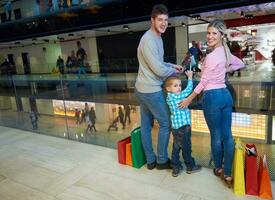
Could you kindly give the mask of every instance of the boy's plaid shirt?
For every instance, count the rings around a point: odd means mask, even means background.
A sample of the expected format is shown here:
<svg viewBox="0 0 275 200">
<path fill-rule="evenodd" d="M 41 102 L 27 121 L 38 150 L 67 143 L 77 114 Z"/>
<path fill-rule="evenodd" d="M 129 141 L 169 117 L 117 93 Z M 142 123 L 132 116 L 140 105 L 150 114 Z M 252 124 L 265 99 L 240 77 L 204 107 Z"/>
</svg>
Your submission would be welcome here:
<svg viewBox="0 0 275 200">
<path fill-rule="evenodd" d="M 170 93 L 168 92 L 166 100 L 168 105 L 170 109 L 170 115 L 171 113 L 170 119 L 171 117 L 172 127 L 173 129 L 177 129 L 185 125 L 191 125 L 191 118 L 189 108 L 181 109 L 178 107 L 178 103 L 185 98 L 189 96 L 191 93 L 193 89 L 193 82 L 192 80 L 188 80 L 188 83 L 186 88 L 179 94 Z"/>
</svg>

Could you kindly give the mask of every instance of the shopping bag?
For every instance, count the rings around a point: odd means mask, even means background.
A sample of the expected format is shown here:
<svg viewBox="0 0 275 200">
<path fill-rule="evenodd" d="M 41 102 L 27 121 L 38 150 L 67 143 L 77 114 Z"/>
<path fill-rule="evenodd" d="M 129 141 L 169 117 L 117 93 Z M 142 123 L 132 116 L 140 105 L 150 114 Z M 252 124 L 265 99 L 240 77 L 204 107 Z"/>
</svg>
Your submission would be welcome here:
<svg viewBox="0 0 275 200">
<path fill-rule="evenodd" d="M 132 154 L 131 147 L 131 143 L 127 143 L 126 146 L 126 165 L 132 166 Z"/>
<path fill-rule="evenodd" d="M 131 140 L 130 136 L 127 137 L 117 142 L 118 159 L 118 162 L 121 164 L 126 164 L 126 144 L 127 144 L 131 142 Z"/>
<path fill-rule="evenodd" d="M 146 160 L 142 144 L 141 135 L 140 127 L 139 127 L 135 129 L 131 132 L 131 138 L 132 156 L 132 161 L 133 167 L 138 168 L 142 167 L 146 162 Z"/>
<path fill-rule="evenodd" d="M 233 192 L 238 195 L 245 195 L 245 189 L 244 170 L 244 148 L 239 138 L 236 138 L 235 143 L 234 161 L 233 164 Z"/>
<path fill-rule="evenodd" d="M 245 182 L 246 194 L 258 196 L 258 177 L 257 172 L 258 174 L 257 165 L 257 153 L 256 146 L 253 144 L 246 144 L 245 163 Z"/>
<path fill-rule="evenodd" d="M 260 157 L 259 172 L 259 177 L 258 175 L 259 183 L 259 197 L 267 199 L 272 199 L 272 192 L 270 180 L 268 167 L 267 162 L 266 155 L 262 156 L 264 157 Z"/>
</svg>

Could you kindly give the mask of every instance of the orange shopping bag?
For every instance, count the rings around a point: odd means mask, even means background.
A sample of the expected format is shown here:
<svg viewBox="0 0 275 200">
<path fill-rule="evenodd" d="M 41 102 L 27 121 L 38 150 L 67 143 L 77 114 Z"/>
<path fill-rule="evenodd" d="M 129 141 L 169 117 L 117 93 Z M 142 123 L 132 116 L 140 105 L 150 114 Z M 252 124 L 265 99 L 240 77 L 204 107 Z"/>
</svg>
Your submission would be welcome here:
<svg viewBox="0 0 275 200">
<path fill-rule="evenodd" d="M 126 146 L 126 165 L 132 166 L 132 156 L 131 143 L 127 143 Z"/>
<path fill-rule="evenodd" d="M 267 162 L 266 155 L 262 156 L 264 157 L 260 157 L 259 174 L 258 173 L 259 185 L 259 197 L 268 199 L 272 199 L 272 192 L 270 180 L 268 167 Z"/>
</svg>

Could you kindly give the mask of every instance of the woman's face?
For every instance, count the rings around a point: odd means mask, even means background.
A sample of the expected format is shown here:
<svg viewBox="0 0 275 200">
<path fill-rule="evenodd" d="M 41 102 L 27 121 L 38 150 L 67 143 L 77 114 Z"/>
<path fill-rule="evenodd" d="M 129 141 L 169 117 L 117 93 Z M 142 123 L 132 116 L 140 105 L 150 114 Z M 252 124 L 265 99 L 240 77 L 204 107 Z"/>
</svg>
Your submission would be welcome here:
<svg viewBox="0 0 275 200">
<path fill-rule="evenodd" d="M 224 36 L 214 27 L 208 27 L 207 32 L 206 39 L 207 43 L 210 48 L 214 49 L 220 46 L 222 46 L 222 40 Z"/>
</svg>

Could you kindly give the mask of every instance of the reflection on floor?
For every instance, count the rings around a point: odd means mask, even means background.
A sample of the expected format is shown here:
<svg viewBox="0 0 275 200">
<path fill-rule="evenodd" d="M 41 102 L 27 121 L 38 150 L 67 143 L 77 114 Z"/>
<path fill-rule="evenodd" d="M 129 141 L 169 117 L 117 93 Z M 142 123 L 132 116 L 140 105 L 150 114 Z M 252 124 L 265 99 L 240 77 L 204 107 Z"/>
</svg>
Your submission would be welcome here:
<svg viewBox="0 0 275 200">
<path fill-rule="evenodd" d="M 133 118 L 131 124 L 126 123 L 126 127 L 123 131 L 121 124 L 118 124 L 118 130 L 113 129 L 108 132 L 109 124 L 105 123 L 96 123 L 97 132 L 86 132 L 86 124 L 76 125 L 74 118 L 55 117 L 47 115 L 40 115 L 38 122 L 38 130 L 32 130 L 29 114 L 21 112 L 16 112 L 9 110 L 7 111 L 0 111 L 0 125 L 6 126 L 37 132 L 37 133 L 49 135 L 77 141 L 87 143 L 113 148 L 117 148 L 117 141 L 126 137 L 130 134 L 131 130 L 138 126 L 137 120 Z M 193 131 L 192 140 L 192 144 L 193 156 L 197 159 L 198 163 L 203 165 L 205 167 L 213 167 L 213 163 L 209 163 L 210 159 L 210 142 L 209 133 L 197 132 Z M 268 163 L 270 171 L 271 179 L 275 181 L 275 158 L 273 153 L 275 150 L 275 145 L 267 145 L 256 141 L 257 148 L 260 155 L 265 154 L 267 155 Z M 157 137 L 157 122 L 152 132 L 154 148 L 156 149 Z M 172 137 L 170 137 L 169 150 L 169 155 L 171 155 L 172 145 Z M 248 140 L 248 142 L 253 142 L 255 141 Z M 66 128 L 66 122 L 69 125 Z"/>
<path fill-rule="evenodd" d="M 255 200 L 259 198 L 251 196 L 240 197 L 233 194 L 232 190 L 225 187 L 219 179 L 212 174 L 211 170 L 205 168 L 199 173 L 189 175 L 183 172 L 177 178 L 171 177 L 171 171 L 165 170 L 160 171 L 156 170 L 148 171 L 145 166 L 138 170 L 130 167 L 121 165 L 117 163 L 117 152 L 113 149 L 71 141 L 20 130 L 4 127 L 0 127 L 0 200 L 78 200 L 117 199 L 122 200 L 149 199 L 168 200 L 166 199 L 185 200 L 195 200 L 246 199 Z M 275 190 L 275 185 L 272 181 L 273 191 Z"/>
</svg>

